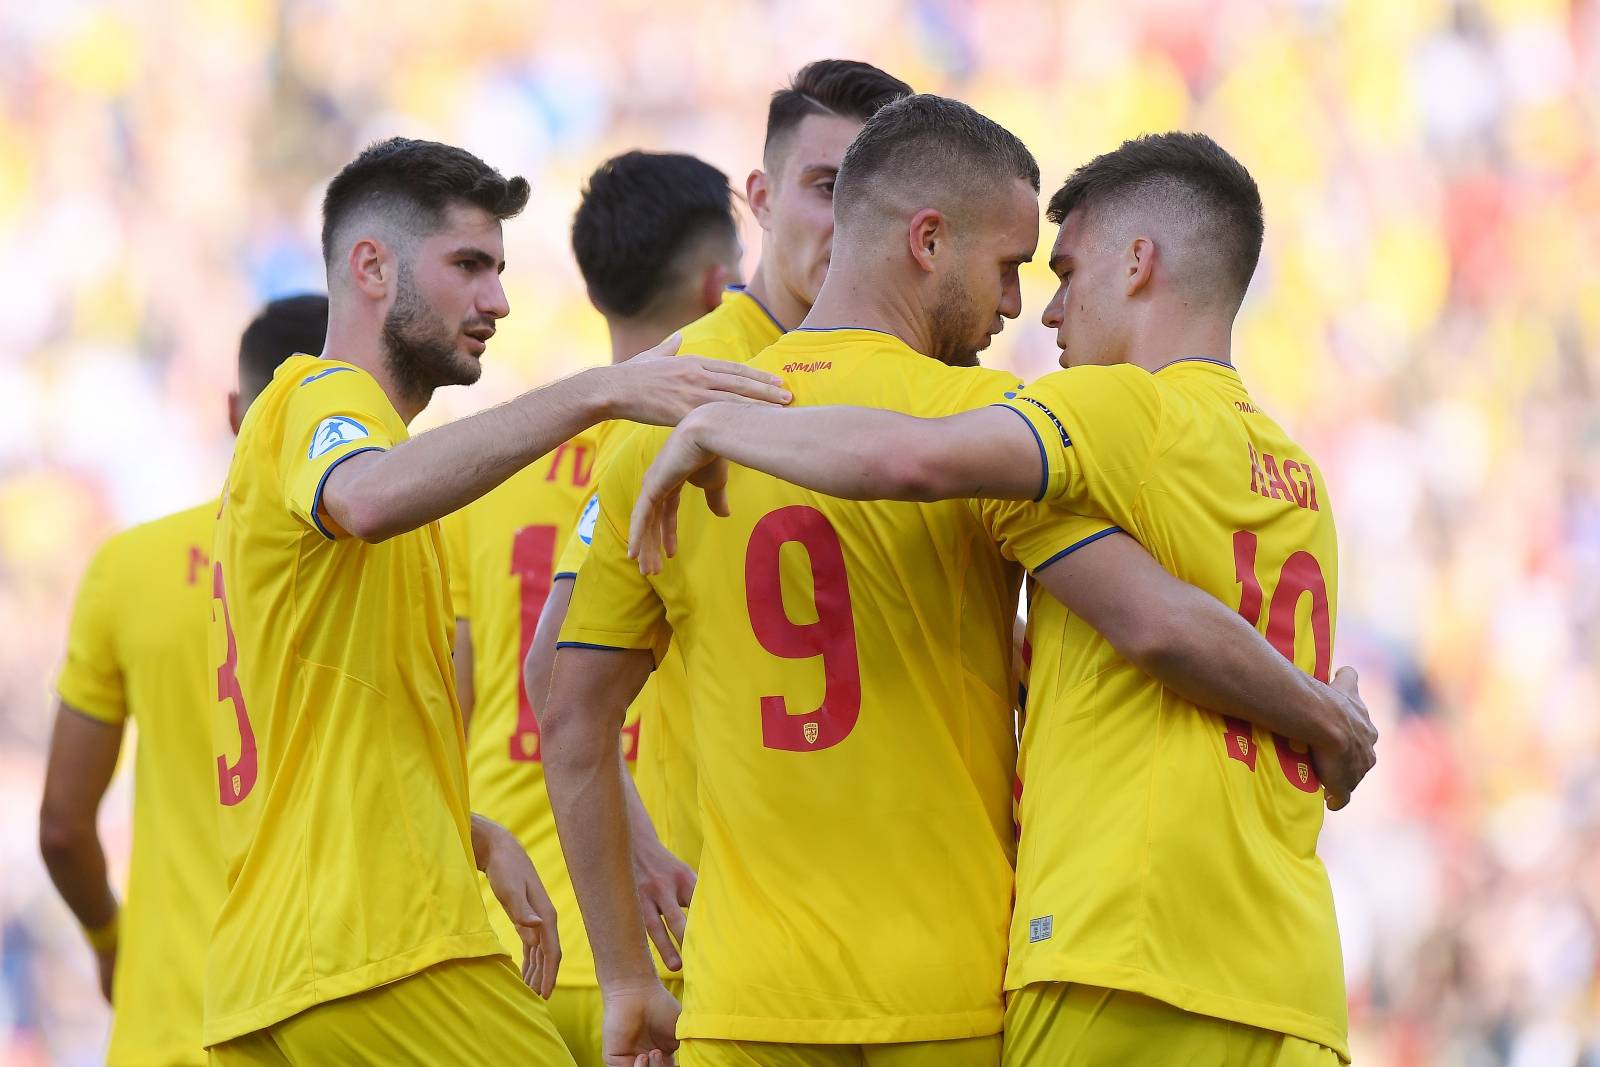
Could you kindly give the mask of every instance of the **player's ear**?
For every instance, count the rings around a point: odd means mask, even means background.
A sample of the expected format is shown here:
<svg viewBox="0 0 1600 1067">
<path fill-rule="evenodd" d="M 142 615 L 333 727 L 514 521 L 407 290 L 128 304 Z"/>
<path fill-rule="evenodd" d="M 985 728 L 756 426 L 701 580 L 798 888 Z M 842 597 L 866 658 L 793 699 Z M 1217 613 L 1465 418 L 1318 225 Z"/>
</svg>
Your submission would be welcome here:
<svg viewBox="0 0 1600 1067">
<path fill-rule="evenodd" d="M 237 390 L 230 390 L 227 395 L 228 403 L 228 420 L 233 433 L 237 436 L 240 430 L 244 413 L 241 409 L 240 395 Z"/>
<path fill-rule="evenodd" d="M 1138 293 L 1148 284 L 1152 277 L 1157 251 L 1154 240 L 1141 236 L 1134 239 L 1128 247 L 1125 259 L 1126 279 L 1126 296 L 1131 297 Z"/>
<path fill-rule="evenodd" d="M 935 258 L 943 251 L 949 236 L 946 221 L 940 212 L 930 207 L 917 212 L 910 220 L 907 231 L 908 249 L 912 259 L 921 270 L 931 273 L 935 270 Z"/>
<path fill-rule="evenodd" d="M 746 199 L 755 218 L 764 231 L 771 231 L 771 184 L 768 174 L 763 170 L 758 168 L 751 171 L 746 180 Z"/>
<path fill-rule="evenodd" d="M 382 300 L 388 294 L 395 268 L 390 250 L 376 238 L 368 237 L 357 241 L 352 247 L 347 259 L 352 283 L 357 290 L 369 298 Z"/>
<path fill-rule="evenodd" d="M 720 306 L 723 290 L 730 284 L 737 284 L 737 277 L 727 265 L 720 263 L 715 263 L 703 269 L 698 297 L 698 305 L 703 314 Z"/>
</svg>

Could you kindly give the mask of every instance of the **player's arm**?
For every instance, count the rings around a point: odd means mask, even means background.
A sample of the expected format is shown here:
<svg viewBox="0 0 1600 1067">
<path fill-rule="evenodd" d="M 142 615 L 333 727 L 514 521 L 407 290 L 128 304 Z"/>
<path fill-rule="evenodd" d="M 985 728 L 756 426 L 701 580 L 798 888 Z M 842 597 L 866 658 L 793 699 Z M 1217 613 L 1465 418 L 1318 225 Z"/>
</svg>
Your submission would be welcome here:
<svg viewBox="0 0 1600 1067">
<path fill-rule="evenodd" d="M 695 871 L 668 850 L 661 842 L 631 776 L 623 774 L 623 785 L 629 818 L 634 878 L 638 895 L 638 907 L 647 932 L 668 969 L 676 971 L 683 967 L 679 950 L 685 932 L 686 914 L 696 883 Z M 574 574 L 557 575 L 541 613 L 534 638 L 524 663 L 524 683 L 534 712 L 542 726 L 555 657 L 557 641 L 571 602 Z M 618 758 L 624 759 L 619 743 Z"/>
<path fill-rule="evenodd" d="M 685 481 L 704 487 L 709 505 L 719 514 L 726 515 L 724 458 L 818 492 L 846 499 L 928 501 L 966 497 L 1026 500 L 1039 496 L 1044 478 L 1044 452 L 1031 425 L 1012 410 L 990 407 L 932 420 L 879 409 L 839 406 L 760 410 L 747 405 L 711 404 L 683 419 L 646 473 L 632 516 L 629 552 L 649 574 L 659 570 L 658 545 L 671 555 L 676 549 L 676 506 Z"/>
<path fill-rule="evenodd" d="M 555 909 L 523 846 L 507 829 L 483 816 L 474 813 L 471 817 L 471 842 L 476 866 L 487 878 L 491 888 L 516 929 L 523 944 L 522 976 L 526 984 L 547 999 L 552 993 L 561 958 Z"/>
<path fill-rule="evenodd" d="M 388 450 L 377 448 L 354 453 L 328 471 L 319 499 L 326 514 L 348 535 L 372 543 L 421 527 L 466 505 L 572 436 L 598 422 L 614 418 L 658 425 L 673 425 L 695 407 L 712 401 L 786 403 L 790 397 L 777 377 L 741 364 L 690 357 L 636 358 L 625 363 L 592 369 L 527 393 L 503 405 L 421 434 Z M 676 334 L 644 357 L 669 356 L 677 350 Z"/>
<path fill-rule="evenodd" d="M 464 731 L 470 732 L 472 715 L 475 707 L 474 654 L 469 619 L 457 617 L 456 624 L 453 661 L 458 699 L 462 714 Z"/>
<path fill-rule="evenodd" d="M 1376 732 L 1357 690 L 1355 670 L 1342 667 L 1331 686 L 1318 681 L 1275 650 L 1252 625 L 1213 596 L 1169 574 L 1132 537 L 1119 533 L 1099 538 L 1034 571 L 1034 576 L 1049 592 L 1098 631 L 1125 659 L 1195 704 L 1257 724 L 1280 735 L 1309 744 L 1331 810 L 1341 808 L 1375 761 Z"/>
<path fill-rule="evenodd" d="M 90 717 L 62 701 L 58 705 L 47 761 L 39 830 L 40 852 L 53 883 L 86 933 L 96 953 L 102 992 L 110 1002 L 117 943 L 118 903 L 108 878 L 106 858 L 97 827 L 97 811 L 114 773 L 124 730 L 122 722 L 109 723 Z"/>
<path fill-rule="evenodd" d="M 546 783 L 569 872 L 585 921 L 606 1006 L 604 1042 L 607 1056 L 673 1050 L 677 1006 L 656 976 L 633 888 L 628 806 L 623 784 L 626 776 L 617 755 L 617 740 L 629 704 L 638 694 L 654 665 L 648 650 L 568 647 L 558 650 L 542 721 L 541 738 Z"/>
</svg>

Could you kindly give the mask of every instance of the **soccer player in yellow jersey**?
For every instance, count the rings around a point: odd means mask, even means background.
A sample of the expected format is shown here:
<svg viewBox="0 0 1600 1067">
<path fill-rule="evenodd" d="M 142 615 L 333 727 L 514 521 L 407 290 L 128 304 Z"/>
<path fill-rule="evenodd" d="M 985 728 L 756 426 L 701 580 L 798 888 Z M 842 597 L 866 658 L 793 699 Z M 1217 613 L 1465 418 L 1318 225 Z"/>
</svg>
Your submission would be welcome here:
<svg viewBox="0 0 1600 1067">
<path fill-rule="evenodd" d="M 714 452 L 846 498 L 932 500 L 973 495 L 1041 504 L 984 505 L 997 531 L 1046 584 L 1081 581 L 1092 561 L 1077 549 L 1081 514 L 1102 514 L 1175 573 L 1228 603 L 1306 677 L 1329 679 L 1337 595 L 1337 555 L 1329 489 L 1315 461 L 1250 397 L 1232 363 L 1231 330 L 1263 243 L 1262 201 L 1246 168 L 1204 135 L 1175 133 L 1135 139 L 1081 167 L 1051 199 L 1050 218 L 1061 225 L 1050 259 L 1061 285 L 1043 315 L 1060 344 L 1064 369 L 986 411 L 927 421 L 856 409 L 798 412 L 794 418 L 748 420 L 711 408 L 706 424 L 690 425 L 641 495 L 641 548 L 653 540 L 659 495 Z M 1349 1058 L 1340 947 L 1328 877 L 1315 851 L 1325 805 L 1339 808 L 1370 764 L 1375 733 L 1362 713 L 1348 716 L 1343 729 L 1256 729 L 1222 702 L 1157 684 L 1094 618 L 1042 604 L 1034 622 L 1016 906 L 1008 964 L 1007 1059 L 1010 1064 L 1332 1064 Z M 697 475 L 716 495 L 716 470 Z M 1353 671 L 1335 683 L 1353 689 Z"/>
<path fill-rule="evenodd" d="M 596 433 L 589 430 L 442 522 L 456 616 L 456 667 L 464 717 L 468 723 L 468 781 L 474 809 L 511 830 L 527 850 L 561 918 L 563 959 L 549 1007 L 557 1029 L 579 1067 L 600 1067 L 602 1009 L 594 968 L 544 788 L 538 725 L 522 681 L 522 666 L 555 571 L 555 552 L 572 531 L 584 498 L 592 494 Z M 738 283 L 740 248 L 727 177 L 694 156 L 633 151 L 605 161 L 588 179 L 573 225 L 573 248 L 591 300 L 608 324 L 614 363 L 624 362 L 718 305 L 726 286 Z M 635 866 L 649 879 L 693 887 L 693 872 L 663 850 L 647 817 L 635 826 Z M 490 918 L 507 950 L 520 948 L 518 936 L 492 898 L 487 899 Z M 646 743 L 635 717 L 623 730 L 623 754 L 630 769 Z M 665 904 L 651 905 L 657 926 L 662 906 L 676 906 L 676 894 Z"/>
<path fill-rule="evenodd" d="M 324 357 L 298 356 L 282 365 L 244 420 L 224 491 L 212 552 L 210 637 L 221 837 L 228 886 L 208 950 L 204 1038 L 216 1063 L 571 1062 L 540 1001 L 523 985 L 488 922 L 476 874 L 482 869 L 523 941 L 523 979 L 548 996 L 559 957 L 553 910 L 523 849 L 505 829 L 468 811 L 464 736 L 450 660 L 453 620 L 438 522 L 599 420 L 612 417 L 671 424 L 699 402 L 734 395 L 784 401 L 773 376 L 716 360 L 644 358 L 583 373 L 410 440 L 406 427 L 440 385 L 472 383 L 496 321 L 507 314 L 501 224 L 526 204 L 527 182 L 505 179 L 467 151 L 398 137 L 369 147 L 330 182 L 323 206 L 323 248 L 329 275 L 330 317 Z"/>
<path fill-rule="evenodd" d="M 746 198 L 764 233 L 760 259 L 747 287 L 729 287 L 716 308 L 680 330 L 682 352 L 744 362 L 772 343 L 808 313 L 827 272 L 833 237 L 833 186 L 841 158 L 864 122 L 884 104 L 912 93 L 909 85 L 872 65 L 858 61 L 830 59 L 812 62 L 796 72 L 788 85 L 774 93 L 769 104 L 762 165 L 747 176 Z M 629 710 L 630 719 L 640 723 L 636 785 L 663 844 L 690 867 L 697 867 L 702 844 L 696 788 L 692 717 L 686 713 L 688 686 L 681 655 L 670 646 Z M 556 642 L 570 602 L 572 582 L 587 555 L 598 504 L 592 497 L 577 529 L 559 558 L 556 579 L 526 664 L 526 688 L 537 712 L 547 691 Z M 675 970 L 693 880 L 642 872 L 639 888 L 647 929 L 662 958 Z M 626 423 L 607 423 L 600 428 L 601 469 L 616 444 L 634 428 Z"/>
<path fill-rule="evenodd" d="M 640 478 L 664 435 L 639 431 L 603 476 L 593 552 L 577 582 L 545 721 L 546 776 L 607 997 L 607 1052 L 613 1064 L 675 1045 L 684 1064 L 995 1064 L 1000 1058 L 1001 995 L 1012 882 L 1012 624 L 1020 578 L 973 505 L 861 505 L 821 497 L 745 471 L 735 471 L 737 510 L 724 522 L 691 509 L 685 553 L 647 581 L 626 558 L 627 520 Z M 1019 388 L 1011 376 L 971 367 L 990 336 L 1021 309 L 1016 270 L 1038 243 L 1037 170 L 1021 142 L 961 103 L 921 95 L 883 107 L 851 146 L 838 175 L 836 241 L 829 276 L 806 323 L 753 361 L 786 375 L 800 404 L 857 401 L 927 415 L 982 407 Z M 688 926 L 683 1014 L 652 977 L 625 886 L 626 828 L 605 742 L 665 630 L 686 657 L 700 764 L 700 794 L 706 837 L 694 920 Z M 1259 674 L 1293 674 L 1251 628 L 1216 601 L 1174 580 L 1126 538 L 1100 537 L 1106 521 L 1080 518 L 1086 555 L 1113 562 L 1088 584 L 1114 619 L 1126 604 L 1190 605 L 1216 632 L 1222 655 L 1189 645 L 1172 650 L 1168 672 L 1217 676 L 1226 660 L 1243 687 Z"/>
<path fill-rule="evenodd" d="M 40 846 L 48 871 L 96 952 L 102 991 L 114 1009 L 106 1062 L 112 1067 L 205 1064 L 201 1024 L 205 947 L 225 886 L 213 812 L 216 784 L 211 751 L 210 708 L 213 697 L 206 684 L 206 605 L 209 599 L 209 556 L 216 500 L 119 533 L 98 550 L 80 585 L 57 689 L 60 698 L 48 756 L 40 821 Z M 248 325 L 239 343 L 237 391 L 229 394 L 229 421 L 236 433 L 248 407 L 284 358 L 321 347 L 327 324 L 327 298 L 310 294 L 271 301 Z M 114 772 L 129 719 L 139 728 L 134 772 L 133 836 L 125 900 L 120 906 L 109 881 L 95 817 Z"/>
</svg>

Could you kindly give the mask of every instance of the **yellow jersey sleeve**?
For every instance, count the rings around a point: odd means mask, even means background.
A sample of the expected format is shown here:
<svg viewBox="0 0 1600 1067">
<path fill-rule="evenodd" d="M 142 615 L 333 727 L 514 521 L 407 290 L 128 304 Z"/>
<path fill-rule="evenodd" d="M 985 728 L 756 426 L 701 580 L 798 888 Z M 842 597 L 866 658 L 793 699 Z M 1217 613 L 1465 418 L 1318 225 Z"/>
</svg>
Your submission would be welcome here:
<svg viewBox="0 0 1600 1067">
<path fill-rule="evenodd" d="M 346 535 L 321 508 L 321 495 L 328 476 L 339 463 L 361 452 L 390 449 L 393 445 L 382 413 L 391 408 L 381 388 L 371 376 L 344 364 L 335 363 L 300 379 L 284 408 L 279 462 L 286 506 L 293 516 L 331 541 Z"/>
<path fill-rule="evenodd" d="M 127 716 L 123 672 L 117 656 L 114 632 L 114 611 L 117 599 L 113 581 L 114 565 L 111 558 L 114 542 L 109 542 L 98 551 L 87 569 L 77 594 L 70 625 L 66 655 L 56 686 L 59 697 L 71 707 L 94 719 L 111 724 L 120 724 Z"/>
<path fill-rule="evenodd" d="M 1026 501 L 974 500 L 973 504 L 979 520 L 990 533 L 1006 558 L 1019 563 L 1031 573 L 1036 573 L 1082 548 L 1102 538 L 1121 531 L 1120 527 L 1102 518 L 1078 515 L 1044 504 Z"/>
<path fill-rule="evenodd" d="M 458 619 L 471 619 L 471 595 L 469 545 L 466 514 L 464 509 L 440 519 L 446 567 L 449 578 L 449 590 L 454 616 Z"/>
<path fill-rule="evenodd" d="M 1026 420 L 1038 443 L 1043 467 L 1038 499 L 1077 511 L 1115 515 L 1128 514 L 1144 485 L 1157 452 L 1156 444 L 1162 413 L 1161 400 L 1153 376 L 1141 368 L 1123 365 L 1111 367 L 1088 366 L 1048 374 L 1002 404 Z"/>
<path fill-rule="evenodd" d="M 642 444 L 655 439 L 644 433 L 635 435 L 625 449 L 614 455 L 601 476 L 593 524 L 593 535 L 587 558 L 577 578 L 569 611 L 559 636 L 558 647 L 593 647 L 619 649 L 662 649 L 670 635 L 664 607 L 649 580 L 640 574 L 637 563 L 627 557 L 628 529 L 634 490 L 642 481 Z"/>
</svg>

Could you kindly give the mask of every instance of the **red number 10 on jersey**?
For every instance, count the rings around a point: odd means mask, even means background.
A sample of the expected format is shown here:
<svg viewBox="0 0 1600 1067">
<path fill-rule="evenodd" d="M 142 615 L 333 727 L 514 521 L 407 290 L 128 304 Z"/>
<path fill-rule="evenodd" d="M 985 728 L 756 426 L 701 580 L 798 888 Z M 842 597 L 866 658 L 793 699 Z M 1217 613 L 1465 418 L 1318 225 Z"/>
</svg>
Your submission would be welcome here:
<svg viewBox="0 0 1600 1067">
<path fill-rule="evenodd" d="M 1320 565 L 1312 554 L 1299 550 L 1286 559 L 1274 589 L 1268 611 L 1266 637 L 1276 650 L 1292 661 L 1295 654 L 1296 618 L 1300 598 L 1309 593 L 1312 599 L 1310 615 L 1314 652 L 1313 676 L 1327 683 L 1331 665 L 1331 631 L 1328 593 Z M 1264 595 L 1256 569 L 1258 538 L 1253 531 L 1237 531 L 1233 539 L 1236 579 L 1242 588 L 1239 612 L 1252 625 L 1260 624 Z M 1315 793 L 1321 786 L 1308 753 L 1297 750 L 1290 741 L 1274 733 L 1273 742 L 1279 765 L 1287 781 L 1302 792 Z M 1256 771 L 1256 752 L 1251 724 L 1235 717 L 1224 716 L 1226 755 Z"/>
</svg>

